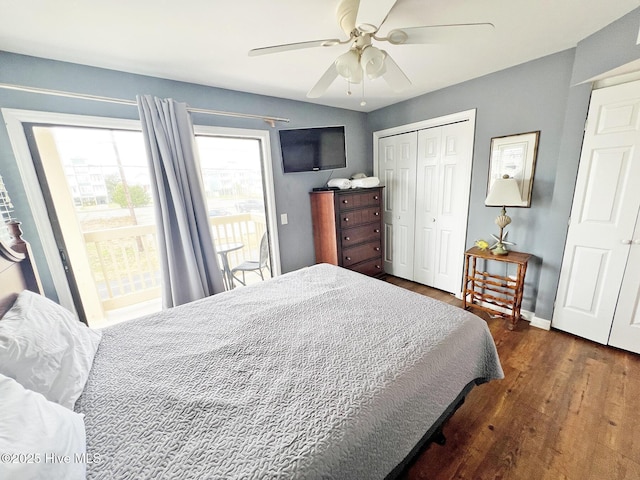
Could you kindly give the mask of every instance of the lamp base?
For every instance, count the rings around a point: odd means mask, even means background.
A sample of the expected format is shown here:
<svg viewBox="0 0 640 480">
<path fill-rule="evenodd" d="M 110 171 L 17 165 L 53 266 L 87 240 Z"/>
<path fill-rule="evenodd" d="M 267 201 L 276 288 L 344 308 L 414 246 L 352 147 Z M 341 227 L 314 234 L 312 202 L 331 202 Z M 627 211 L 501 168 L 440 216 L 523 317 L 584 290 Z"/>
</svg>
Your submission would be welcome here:
<svg viewBox="0 0 640 480">
<path fill-rule="evenodd" d="M 509 253 L 506 247 L 503 243 L 498 243 L 491 251 L 493 255 L 506 255 Z"/>
</svg>

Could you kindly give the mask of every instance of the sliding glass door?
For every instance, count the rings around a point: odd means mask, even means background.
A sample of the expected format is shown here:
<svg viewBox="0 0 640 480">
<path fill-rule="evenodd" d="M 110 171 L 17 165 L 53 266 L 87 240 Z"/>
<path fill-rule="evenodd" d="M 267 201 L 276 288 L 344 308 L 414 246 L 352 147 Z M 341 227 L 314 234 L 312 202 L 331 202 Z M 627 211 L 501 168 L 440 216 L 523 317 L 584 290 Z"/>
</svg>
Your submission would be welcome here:
<svg viewBox="0 0 640 480">
<path fill-rule="evenodd" d="M 79 316 L 93 326 L 101 326 L 160 310 L 160 276 L 150 178 L 140 127 L 137 121 L 2 109 L 11 141 L 57 295 L 61 304 L 78 312 Z M 279 274 L 279 256 L 274 216 L 275 206 L 268 131 L 212 128 L 195 126 L 209 218 L 216 246 L 220 252 L 232 245 L 238 247 L 220 255 L 220 263 L 227 259 L 229 271 L 261 258 L 260 241 L 265 238 L 268 268 L 261 269 L 264 277 Z M 247 271 L 245 277 L 248 283 L 262 280 L 257 272 Z M 234 280 L 228 287 L 240 286 Z"/>
<path fill-rule="evenodd" d="M 149 171 L 141 132 L 123 130 L 30 124 L 25 127 L 40 184 L 42 188 L 58 248 L 72 293 L 77 297 L 75 302 L 78 313 L 92 326 L 100 326 L 160 310 L 160 275 L 156 240 L 155 215 L 152 201 Z"/>
<path fill-rule="evenodd" d="M 196 135 L 207 205 L 217 250 L 230 271 L 247 262 L 260 262 L 261 251 L 260 247 L 264 236 L 268 248 L 269 240 L 262 168 L 261 139 L 210 135 Z M 234 272 L 237 279 L 240 274 L 243 283 L 252 283 L 271 276 L 272 269 L 270 255 L 262 262 L 266 267 L 243 274 L 239 272 Z M 227 281 L 227 287 L 234 287 L 240 282 L 231 276 Z"/>
</svg>

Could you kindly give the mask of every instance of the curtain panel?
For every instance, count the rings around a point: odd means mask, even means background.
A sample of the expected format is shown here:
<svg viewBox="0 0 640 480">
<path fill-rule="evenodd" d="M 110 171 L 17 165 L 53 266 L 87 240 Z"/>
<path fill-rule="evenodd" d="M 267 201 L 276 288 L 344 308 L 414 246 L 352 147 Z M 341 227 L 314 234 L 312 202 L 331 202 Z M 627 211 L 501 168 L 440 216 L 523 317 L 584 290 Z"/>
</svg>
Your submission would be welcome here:
<svg viewBox="0 0 640 480">
<path fill-rule="evenodd" d="M 224 285 L 212 236 L 205 204 L 204 190 L 198 161 L 192 122 L 186 104 L 171 100 L 144 95 L 137 98 L 144 140 L 152 176 L 152 191 L 156 211 L 159 251 L 161 262 L 163 307 L 167 308 L 190 302 L 223 291 Z"/>
</svg>

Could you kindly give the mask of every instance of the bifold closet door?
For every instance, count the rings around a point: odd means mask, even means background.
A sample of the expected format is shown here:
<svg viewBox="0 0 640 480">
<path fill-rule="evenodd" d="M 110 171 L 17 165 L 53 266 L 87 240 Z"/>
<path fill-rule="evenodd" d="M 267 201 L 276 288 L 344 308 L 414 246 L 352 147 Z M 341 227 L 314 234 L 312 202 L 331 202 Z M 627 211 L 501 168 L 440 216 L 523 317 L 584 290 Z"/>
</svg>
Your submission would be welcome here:
<svg viewBox="0 0 640 480">
<path fill-rule="evenodd" d="M 460 293 L 465 245 L 467 212 L 469 203 L 473 131 L 469 122 L 460 122 L 418 131 L 415 239 L 415 254 L 414 281 L 452 293 Z"/>
<path fill-rule="evenodd" d="M 621 324 L 626 323 L 623 335 L 638 332 L 638 304 L 627 304 L 621 293 L 621 287 L 633 288 L 633 276 L 627 284 L 627 275 L 637 275 L 638 263 L 636 250 L 640 245 L 634 244 L 634 232 L 640 206 L 640 189 L 637 184 L 640 177 L 640 80 L 594 91 L 592 95 L 578 173 L 552 325 L 557 328 L 603 344 L 608 344 L 614 315 Z M 636 292 L 625 292 L 637 299 L 638 295 L 636 282 Z"/>
<path fill-rule="evenodd" d="M 379 139 L 379 146 L 378 173 L 384 186 L 384 212 L 383 216 L 384 232 L 384 268 L 386 273 L 406 279 L 412 280 L 414 273 L 414 238 L 415 224 L 416 164 L 417 132 L 411 132 Z"/>
</svg>

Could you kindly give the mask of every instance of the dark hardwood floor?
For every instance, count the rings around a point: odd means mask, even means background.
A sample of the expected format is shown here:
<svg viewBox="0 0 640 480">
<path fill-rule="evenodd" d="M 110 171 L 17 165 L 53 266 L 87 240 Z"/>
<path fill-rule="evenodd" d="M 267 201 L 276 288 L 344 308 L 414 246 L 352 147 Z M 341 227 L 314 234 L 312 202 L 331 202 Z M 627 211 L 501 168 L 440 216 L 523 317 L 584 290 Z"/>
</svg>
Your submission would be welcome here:
<svg viewBox="0 0 640 480">
<path fill-rule="evenodd" d="M 597 344 L 556 330 L 546 331 L 531 326 L 525 321 L 519 322 L 515 331 L 507 331 L 501 318 L 490 318 L 485 312 L 470 310 L 487 321 L 496 344 L 505 374 L 505 379 L 476 387 L 443 430 L 448 442 L 443 446 L 433 445 L 421 455 L 409 470 L 405 480 L 488 479 L 608 480 L 623 479 L 640 479 L 640 356 Z M 462 305 L 459 300 L 444 292 L 393 277 L 387 277 L 389 282 L 457 306 Z"/>
</svg>

